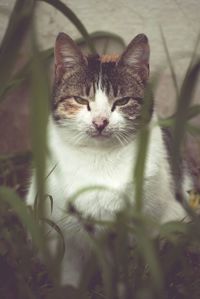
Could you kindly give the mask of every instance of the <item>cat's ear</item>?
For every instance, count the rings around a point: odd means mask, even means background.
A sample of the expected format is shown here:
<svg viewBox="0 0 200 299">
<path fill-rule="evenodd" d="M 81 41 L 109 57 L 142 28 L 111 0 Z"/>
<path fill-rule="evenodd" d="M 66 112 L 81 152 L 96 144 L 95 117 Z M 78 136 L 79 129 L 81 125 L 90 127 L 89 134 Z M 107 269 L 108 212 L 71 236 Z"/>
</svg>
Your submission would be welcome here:
<svg viewBox="0 0 200 299">
<path fill-rule="evenodd" d="M 55 48 L 54 47 L 55 67 L 55 74 L 56 80 L 58 80 L 62 77 L 63 73 L 70 69 L 73 69 L 78 68 L 82 66 L 86 63 L 86 60 L 78 47 L 75 43 L 67 34 L 63 33 L 59 33 L 56 39 Z"/>
<path fill-rule="evenodd" d="M 119 67 L 120 66 L 126 66 L 131 68 L 137 71 L 144 77 L 146 77 L 142 79 L 147 79 L 149 74 L 149 62 L 150 50 L 147 36 L 144 34 L 139 34 L 130 42 L 126 49 L 122 54 L 118 62 Z"/>
</svg>

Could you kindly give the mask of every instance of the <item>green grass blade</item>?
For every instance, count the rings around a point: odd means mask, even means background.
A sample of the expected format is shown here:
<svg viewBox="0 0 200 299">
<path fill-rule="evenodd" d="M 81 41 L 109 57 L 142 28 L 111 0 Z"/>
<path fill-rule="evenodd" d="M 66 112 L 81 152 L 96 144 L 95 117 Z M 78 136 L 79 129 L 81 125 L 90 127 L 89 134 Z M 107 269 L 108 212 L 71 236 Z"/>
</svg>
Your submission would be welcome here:
<svg viewBox="0 0 200 299">
<path fill-rule="evenodd" d="M 146 89 L 144 99 L 144 106 L 143 106 L 141 119 L 142 127 L 140 131 L 140 135 L 139 135 L 137 152 L 136 157 L 136 164 L 134 170 L 135 193 L 135 207 L 137 212 L 140 212 L 142 208 L 143 182 L 145 169 L 146 158 L 148 149 L 149 133 L 149 128 L 148 124 L 149 118 L 149 113 L 153 98 L 152 99 L 152 94 L 151 90 L 152 86 L 153 85 L 149 84 Z"/>
<path fill-rule="evenodd" d="M 142 207 L 143 184 L 144 175 L 146 158 L 148 146 L 149 132 L 148 128 L 146 127 L 142 129 L 140 133 L 138 147 L 137 153 L 136 164 L 134 171 L 135 188 L 135 192 L 136 206 L 135 204 L 136 209 L 138 212 L 141 211 Z"/>
<path fill-rule="evenodd" d="M 0 97 L 3 98 L 10 92 L 19 87 L 23 82 L 29 78 L 30 78 L 31 69 L 32 61 L 33 58 L 31 58 L 13 77 L 0 91 Z M 41 60 L 45 63 L 48 63 L 53 56 L 53 48 L 48 49 L 43 51 L 40 51 L 39 55 L 41 56 Z"/>
<path fill-rule="evenodd" d="M 2 94 L 2 91 L 8 83 L 16 61 L 16 59 L 25 36 L 29 28 L 32 18 L 34 7 L 36 2 L 32 0 L 17 0 L 11 15 L 7 29 L 1 44 L 0 51 L 0 94 Z M 3 99 L 1 96 L 0 101 Z M 12 49 L 14 44 L 14 50 Z"/>
<path fill-rule="evenodd" d="M 162 118 L 158 119 L 157 125 L 158 125 L 164 128 L 168 127 L 172 127 L 173 126 L 174 118 L 175 117 L 169 117 L 167 118 Z"/>
<path fill-rule="evenodd" d="M 197 51 L 199 47 L 200 39 L 200 32 L 197 37 L 197 39 L 195 43 L 194 49 L 192 53 L 190 61 L 187 72 L 189 72 L 191 68 L 195 62 L 196 57 L 199 61 L 200 59 L 198 55 L 197 56 Z"/>
<path fill-rule="evenodd" d="M 152 278 L 152 282 L 154 286 L 156 292 L 160 299 L 161 297 L 162 299 L 162 295 L 164 287 L 164 280 L 157 253 L 154 246 L 153 240 L 151 240 L 147 232 L 145 227 L 141 223 L 140 227 L 137 227 L 136 230 L 137 245 L 138 245 L 140 251 L 139 251 L 145 262 L 148 264 L 149 268 Z"/>
<path fill-rule="evenodd" d="M 159 234 L 161 237 L 165 237 L 165 238 L 173 236 L 175 234 L 186 234 L 188 231 L 188 223 L 172 221 L 170 222 L 168 222 L 161 225 L 159 230 Z"/>
<path fill-rule="evenodd" d="M 27 152 L 22 152 L 13 154 L 5 155 L 0 155 L 0 162 L 7 160 L 11 161 L 14 164 L 18 164 L 20 165 L 22 163 L 27 163 L 31 161 L 31 152 L 29 151 L 25 151 Z"/>
<path fill-rule="evenodd" d="M 173 115 L 167 118 L 161 118 L 159 119 L 157 124 L 161 126 L 162 127 L 172 127 L 174 126 L 174 122 L 176 117 L 176 113 L 173 114 Z M 198 105 L 194 105 L 188 108 L 187 117 L 187 121 L 192 119 L 193 118 L 197 117 L 200 113 L 200 105 L 196 104 Z M 190 131 L 190 128 L 192 133 L 194 131 L 198 132 L 198 128 L 194 126 L 189 123 L 187 123 L 186 126 L 188 131 Z"/>
<path fill-rule="evenodd" d="M 19 196 L 10 189 L 6 187 L 0 187 L 0 200 L 2 200 L 8 203 L 17 214 L 21 220 L 26 229 L 30 232 L 32 239 L 35 245 L 39 248 L 43 248 L 43 243 L 40 230 L 39 227 L 35 222 L 33 216 L 28 210 L 27 206 L 26 205 Z"/>
<path fill-rule="evenodd" d="M 173 145 L 173 149 L 172 164 L 174 168 L 174 172 L 179 167 L 178 163 L 179 159 L 179 155 L 181 146 L 185 133 L 186 129 L 192 133 L 198 133 L 199 129 L 190 124 L 187 124 L 187 120 L 199 114 L 199 107 L 193 108 L 189 108 L 193 98 L 196 86 L 198 81 L 198 77 L 200 72 L 200 59 L 194 64 L 195 59 L 200 40 L 200 34 L 199 34 L 195 45 L 192 57 L 182 85 L 179 96 L 178 101 L 175 120 L 174 124 Z M 180 196 L 181 194 L 181 185 L 180 187 Z"/>
<path fill-rule="evenodd" d="M 169 52 L 166 40 L 161 26 L 160 27 L 160 32 L 164 48 L 167 59 L 169 66 L 172 78 L 173 81 L 176 94 L 176 98 L 178 99 L 179 93 L 179 91 L 177 79 L 173 65 Z"/>
<path fill-rule="evenodd" d="M 67 6 L 62 2 L 59 0 L 39 0 L 37 1 L 42 1 L 47 3 L 53 6 L 54 7 L 66 16 L 75 26 L 84 38 L 91 52 L 92 53 L 96 53 L 96 52 L 95 48 L 85 27 L 83 24 L 73 11 Z"/>
<path fill-rule="evenodd" d="M 189 108 L 188 113 L 188 117 L 186 118 L 191 119 L 199 115 L 200 113 L 200 105 L 193 105 L 193 106 Z"/>
<path fill-rule="evenodd" d="M 61 246 L 59 251 L 57 251 L 56 262 L 59 263 L 61 262 L 64 256 L 65 250 L 65 242 L 63 234 L 61 230 L 57 224 L 50 219 L 46 218 L 42 218 L 41 221 L 45 222 L 47 224 L 56 232 L 57 232 L 57 233 L 60 238 L 61 242 Z"/>
<path fill-rule="evenodd" d="M 186 126 L 187 133 L 188 131 L 191 135 L 195 136 L 200 134 L 200 128 L 196 126 L 189 123 L 187 123 Z"/>
<path fill-rule="evenodd" d="M 33 31 L 32 37 L 32 41 L 33 57 L 31 67 L 32 98 L 31 121 L 32 141 L 33 155 L 36 172 L 36 179 L 38 194 L 37 198 L 38 200 L 38 212 L 40 213 L 40 217 L 43 218 L 44 216 L 44 212 L 45 176 L 46 153 L 47 151 L 47 138 L 46 134 L 49 111 L 50 93 L 48 75 L 43 62 L 39 53 L 35 36 Z"/>
<path fill-rule="evenodd" d="M 181 146 L 184 136 L 187 122 L 188 112 L 189 107 L 191 102 L 193 98 L 194 91 L 197 83 L 198 77 L 200 70 L 200 60 L 198 63 L 191 67 L 191 69 L 186 75 L 181 89 L 177 107 L 176 116 L 174 123 L 173 134 L 173 148 L 172 163 L 175 172 L 178 169 L 179 165 L 178 166 L 179 160 L 179 154 Z"/>
</svg>

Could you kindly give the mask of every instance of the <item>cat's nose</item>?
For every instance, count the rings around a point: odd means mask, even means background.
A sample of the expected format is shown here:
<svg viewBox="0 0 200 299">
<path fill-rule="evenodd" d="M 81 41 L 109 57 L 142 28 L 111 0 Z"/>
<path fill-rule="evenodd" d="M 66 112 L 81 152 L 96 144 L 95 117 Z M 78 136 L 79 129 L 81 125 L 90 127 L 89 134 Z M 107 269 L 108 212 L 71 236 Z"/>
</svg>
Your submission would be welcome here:
<svg viewBox="0 0 200 299">
<path fill-rule="evenodd" d="M 109 122 L 107 118 L 103 117 L 98 117 L 94 118 L 92 122 L 97 131 L 99 131 L 101 133 L 108 124 Z"/>
</svg>

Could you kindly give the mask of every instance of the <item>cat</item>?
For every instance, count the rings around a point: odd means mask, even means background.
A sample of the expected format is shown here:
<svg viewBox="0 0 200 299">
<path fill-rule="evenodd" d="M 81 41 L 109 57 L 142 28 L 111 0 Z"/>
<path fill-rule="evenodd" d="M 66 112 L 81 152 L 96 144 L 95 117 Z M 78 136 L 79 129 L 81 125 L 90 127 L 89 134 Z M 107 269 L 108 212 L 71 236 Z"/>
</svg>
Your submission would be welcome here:
<svg viewBox="0 0 200 299">
<path fill-rule="evenodd" d="M 60 227 L 65 238 L 66 250 L 62 265 L 62 284 L 68 284 L 77 287 L 80 282 L 81 272 L 91 252 L 87 236 L 78 220 L 74 216 L 65 217 L 67 204 L 72 195 L 84 188 L 98 186 L 87 192 L 80 194 L 73 203 L 75 209 L 84 216 L 89 216 L 102 220 L 113 220 L 116 213 L 125 207 L 122 193 L 129 197 L 131 203 L 134 204 L 134 184 L 133 171 L 136 161 L 138 138 L 142 126 L 146 125 L 150 128 L 150 133 L 144 178 L 143 202 L 144 212 L 162 223 L 171 220 L 182 220 L 185 216 L 185 212 L 175 198 L 175 186 L 168 159 L 168 154 L 164 139 L 162 129 L 156 124 L 157 118 L 153 103 L 149 108 L 149 116 L 145 124 L 141 120 L 141 113 L 144 103 L 144 95 L 149 77 L 149 61 L 150 51 L 148 39 L 144 34 L 137 35 L 129 44 L 122 55 L 84 56 L 73 40 L 64 33 L 59 33 L 55 45 L 55 73 L 52 102 L 52 112 L 49 118 L 48 127 L 48 144 L 50 156 L 47 160 L 47 174 L 56 165 L 46 181 L 46 193 L 53 197 L 53 211 L 51 217 Z M 27 198 L 27 203 L 33 206 L 36 193 L 35 175 L 33 174 Z M 184 192 L 190 189 L 190 181 L 185 174 L 183 181 Z M 97 188 L 102 185 L 105 189 Z"/>
</svg>

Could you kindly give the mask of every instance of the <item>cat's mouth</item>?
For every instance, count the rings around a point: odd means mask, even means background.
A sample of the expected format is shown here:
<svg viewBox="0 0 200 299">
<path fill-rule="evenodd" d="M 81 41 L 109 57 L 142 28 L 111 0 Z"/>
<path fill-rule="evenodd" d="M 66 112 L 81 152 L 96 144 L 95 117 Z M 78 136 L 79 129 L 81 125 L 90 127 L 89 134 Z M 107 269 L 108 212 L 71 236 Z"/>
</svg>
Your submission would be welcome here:
<svg viewBox="0 0 200 299">
<path fill-rule="evenodd" d="M 101 140 L 110 138 L 112 134 L 111 132 L 106 132 L 102 131 L 104 132 L 92 131 L 94 132 L 88 131 L 90 132 L 87 132 L 90 137 L 94 139 L 98 139 Z"/>
<path fill-rule="evenodd" d="M 111 136 L 99 134 L 98 135 L 92 136 L 91 137 L 95 139 L 101 139 L 99 140 L 103 139 L 107 139 Z"/>
</svg>

